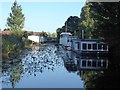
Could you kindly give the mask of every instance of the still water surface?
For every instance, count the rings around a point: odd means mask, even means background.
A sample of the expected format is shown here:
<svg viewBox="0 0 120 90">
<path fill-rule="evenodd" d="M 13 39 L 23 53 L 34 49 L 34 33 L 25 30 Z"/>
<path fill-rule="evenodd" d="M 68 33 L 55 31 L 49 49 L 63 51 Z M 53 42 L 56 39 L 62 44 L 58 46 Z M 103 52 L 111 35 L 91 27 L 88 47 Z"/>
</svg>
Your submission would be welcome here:
<svg viewBox="0 0 120 90">
<path fill-rule="evenodd" d="M 83 88 L 84 86 L 84 81 L 81 79 L 79 71 L 73 62 L 66 62 L 67 59 L 69 61 L 66 55 L 66 51 L 64 51 L 61 47 L 57 48 L 56 46 L 52 45 L 44 45 L 46 46 L 35 47 L 35 49 L 33 50 L 26 50 L 23 54 L 12 60 L 7 60 L 7 61 L 3 63 L 2 72 L 2 87 L 5 88 Z"/>
</svg>

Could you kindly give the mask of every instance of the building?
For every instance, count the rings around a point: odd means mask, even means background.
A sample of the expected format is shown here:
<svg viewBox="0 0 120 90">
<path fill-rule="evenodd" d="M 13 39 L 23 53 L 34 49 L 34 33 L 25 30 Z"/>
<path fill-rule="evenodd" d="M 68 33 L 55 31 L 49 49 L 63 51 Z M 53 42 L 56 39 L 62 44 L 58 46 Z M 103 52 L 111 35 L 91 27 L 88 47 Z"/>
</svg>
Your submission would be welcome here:
<svg viewBox="0 0 120 90">
<path fill-rule="evenodd" d="M 11 31 L 0 31 L 0 35 L 11 35 Z"/>
<path fill-rule="evenodd" d="M 30 35 L 29 37 L 28 35 L 28 39 L 37 43 L 39 43 L 39 36 L 34 35 Z"/>
</svg>

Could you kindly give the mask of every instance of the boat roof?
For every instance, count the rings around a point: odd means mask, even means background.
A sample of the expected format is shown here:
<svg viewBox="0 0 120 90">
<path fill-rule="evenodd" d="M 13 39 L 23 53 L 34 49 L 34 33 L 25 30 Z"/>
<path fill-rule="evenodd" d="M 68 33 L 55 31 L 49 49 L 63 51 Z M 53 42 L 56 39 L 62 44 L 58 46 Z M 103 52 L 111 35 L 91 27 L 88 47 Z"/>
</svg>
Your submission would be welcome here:
<svg viewBox="0 0 120 90">
<path fill-rule="evenodd" d="M 97 39 L 73 39 L 73 41 L 78 41 L 83 42 L 81 41 L 92 42 L 97 42 L 104 43 L 104 41 Z M 107 42 L 106 41 L 106 43 L 107 43 Z"/>
<path fill-rule="evenodd" d="M 59 35 L 73 35 L 69 32 L 63 32 Z"/>
</svg>

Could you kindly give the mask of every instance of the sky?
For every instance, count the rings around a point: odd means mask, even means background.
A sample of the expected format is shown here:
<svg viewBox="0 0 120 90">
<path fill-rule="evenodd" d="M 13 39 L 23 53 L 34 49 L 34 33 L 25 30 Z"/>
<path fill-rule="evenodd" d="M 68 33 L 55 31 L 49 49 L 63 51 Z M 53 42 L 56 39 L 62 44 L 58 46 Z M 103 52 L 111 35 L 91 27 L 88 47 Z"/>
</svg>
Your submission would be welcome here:
<svg viewBox="0 0 120 90">
<path fill-rule="evenodd" d="M 64 2 L 53 2 L 55 1 L 49 2 L 34 1 L 32 2 L 29 1 L 25 2 L 18 2 L 19 6 L 20 4 L 23 10 L 22 11 L 25 16 L 25 27 L 24 25 L 25 29 L 26 29 L 30 31 L 34 31 L 39 32 L 43 31 L 48 32 L 52 32 L 50 33 L 56 32 L 57 27 L 58 28 L 61 28 L 64 24 L 68 17 L 72 16 L 76 16 L 80 17 L 81 8 L 85 5 L 85 1 L 84 0 L 81 2 L 76 1 L 70 2 L 72 1 Z M 5 2 L 0 2 L 0 12 L 1 10 L 0 15 L 1 15 L 0 18 L 0 27 L 2 31 L 7 25 L 6 26 L 7 21 L 7 17 L 9 17 L 9 13 L 11 12 L 11 7 L 14 1 L 15 0 L 13 0 L 8 2 L 3 1 Z"/>
</svg>

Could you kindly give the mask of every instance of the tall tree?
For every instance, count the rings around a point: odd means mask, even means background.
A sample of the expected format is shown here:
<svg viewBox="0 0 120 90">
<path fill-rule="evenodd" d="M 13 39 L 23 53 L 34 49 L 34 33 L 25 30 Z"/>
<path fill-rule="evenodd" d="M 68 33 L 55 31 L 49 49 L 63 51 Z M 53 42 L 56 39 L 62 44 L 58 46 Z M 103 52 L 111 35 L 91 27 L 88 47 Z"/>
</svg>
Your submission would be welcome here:
<svg viewBox="0 0 120 90">
<path fill-rule="evenodd" d="M 116 2 L 112 3 L 114 2 L 109 3 L 111 2 L 107 3 L 109 2 L 104 3 L 106 2 L 102 3 L 104 2 L 100 3 L 96 2 L 97 3 L 93 3 L 91 4 L 91 8 L 93 11 L 93 18 L 96 19 L 98 24 L 97 23 L 97 28 L 100 32 L 100 35 L 104 37 L 109 40 L 110 38 L 110 40 L 115 39 L 116 41 L 116 37 L 120 35 L 117 35 L 119 31 L 119 25 L 118 25 L 120 18 L 119 20 L 119 15 L 120 3 Z"/>
<path fill-rule="evenodd" d="M 57 38 L 60 39 L 60 33 L 62 32 L 62 28 L 57 28 L 56 32 L 57 34 Z"/>
<path fill-rule="evenodd" d="M 79 17 L 75 16 L 72 16 L 68 17 L 67 21 L 66 21 L 64 26 L 61 27 L 63 28 L 58 28 L 56 31 L 58 39 L 59 37 L 60 39 L 60 34 L 61 32 L 65 32 L 66 30 L 66 28 L 67 28 L 67 32 L 70 32 L 71 34 L 76 36 L 77 34 L 78 36 L 77 30 L 78 32 L 78 23 L 80 19 Z M 66 27 L 66 24 L 68 26 Z"/>
<path fill-rule="evenodd" d="M 82 8 L 82 12 L 80 16 L 81 16 L 81 23 L 80 21 L 79 25 L 81 28 L 79 29 L 83 29 L 85 34 L 85 38 L 92 38 L 93 36 L 92 32 L 93 32 L 95 28 L 94 25 L 94 21 L 92 17 L 91 19 L 90 9 L 90 5 L 89 7 L 90 3 L 86 3 L 86 5 Z"/>
<path fill-rule="evenodd" d="M 9 14 L 11 15 L 7 18 L 7 24 L 10 30 L 15 31 L 17 34 L 17 31 L 22 31 L 23 27 L 24 27 L 24 23 L 25 19 L 23 12 L 22 14 L 22 9 L 20 5 L 18 5 L 16 0 L 15 1 L 15 3 L 14 1 L 12 8 L 11 6 L 11 11 L 13 11 Z M 19 34 L 19 33 L 18 32 L 18 34 Z"/>
<path fill-rule="evenodd" d="M 68 31 L 72 33 L 72 35 L 77 35 L 76 32 L 78 29 L 78 23 L 80 18 L 76 16 L 70 16 L 65 23 L 65 26 L 67 23 L 67 27 Z"/>
</svg>

